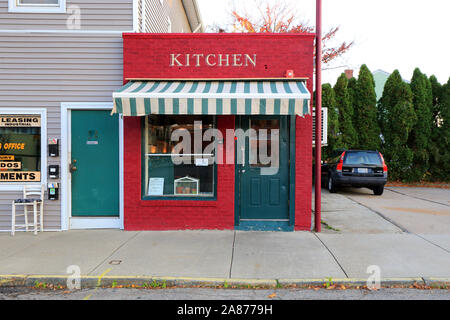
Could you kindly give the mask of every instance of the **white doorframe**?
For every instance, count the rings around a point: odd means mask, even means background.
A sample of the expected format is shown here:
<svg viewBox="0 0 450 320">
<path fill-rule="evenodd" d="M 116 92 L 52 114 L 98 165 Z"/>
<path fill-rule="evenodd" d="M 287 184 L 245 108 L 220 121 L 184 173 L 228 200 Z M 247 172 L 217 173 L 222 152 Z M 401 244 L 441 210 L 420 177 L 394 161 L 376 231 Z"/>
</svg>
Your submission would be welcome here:
<svg viewBox="0 0 450 320">
<path fill-rule="evenodd" d="M 83 102 L 65 102 L 61 104 L 61 196 L 61 230 L 77 229 L 112 228 L 123 229 L 123 155 L 123 119 L 119 117 L 119 209 L 119 218 L 84 217 L 71 217 L 71 181 L 69 171 L 69 159 L 71 159 L 71 135 L 71 110 L 112 110 L 114 104 L 110 102 L 97 102 L 93 103 Z"/>
</svg>

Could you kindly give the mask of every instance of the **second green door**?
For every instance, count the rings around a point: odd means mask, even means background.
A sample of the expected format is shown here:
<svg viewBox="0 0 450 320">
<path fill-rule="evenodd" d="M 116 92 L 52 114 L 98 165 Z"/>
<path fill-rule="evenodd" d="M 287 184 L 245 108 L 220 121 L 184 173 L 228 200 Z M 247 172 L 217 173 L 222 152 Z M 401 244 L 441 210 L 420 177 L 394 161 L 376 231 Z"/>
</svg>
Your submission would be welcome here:
<svg viewBox="0 0 450 320">
<path fill-rule="evenodd" d="M 111 116 L 108 110 L 71 110 L 71 163 L 70 167 L 71 177 L 71 205 L 73 217 L 115 217 L 119 216 L 119 124 L 117 115 Z"/>
</svg>

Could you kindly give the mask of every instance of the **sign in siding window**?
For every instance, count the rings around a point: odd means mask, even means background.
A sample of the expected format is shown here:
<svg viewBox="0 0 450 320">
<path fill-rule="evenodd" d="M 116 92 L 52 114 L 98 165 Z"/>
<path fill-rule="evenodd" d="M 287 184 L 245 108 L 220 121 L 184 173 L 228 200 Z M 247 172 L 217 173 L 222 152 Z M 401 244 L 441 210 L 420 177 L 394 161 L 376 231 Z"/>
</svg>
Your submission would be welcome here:
<svg viewBox="0 0 450 320">
<path fill-rule="evenodd" d="M 59 5 L 60 0 L 17 0 L 18 5 Z"/>
<path fill-rule="evenodd" d="M 8 12 L 20 12 L 41 13 L 64 13 L 66 10 L 66 0 L 9 0 L 8 5 Z"/>
<path fill-rule="evenodd" d="M 41 181 L 41 117 L 38 115 L 0 115 L 0 182 L 37 182 Z"/>
</svg>

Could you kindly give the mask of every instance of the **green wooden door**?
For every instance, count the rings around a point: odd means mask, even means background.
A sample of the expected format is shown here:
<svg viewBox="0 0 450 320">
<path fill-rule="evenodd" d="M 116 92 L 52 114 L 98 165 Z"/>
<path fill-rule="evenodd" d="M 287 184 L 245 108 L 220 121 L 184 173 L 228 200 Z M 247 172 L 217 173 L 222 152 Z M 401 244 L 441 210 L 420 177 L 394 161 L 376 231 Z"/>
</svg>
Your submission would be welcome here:
<svg viewBox="0 0 450 320">
<path fill-rule="evenodd" d="M 112 216 L 119 216 L 119 148 L 118 115 L 111 116 L 110 111 L 102 110 L 72 110 L 71 115 L 71 198 L 72 217 Z"/>
<path fill-rule="evenodd" d="M 289 141 L 288 116 L 242 116 L 238 121 L 238 126 L 245 131 L 252 127 L 259 135 L 256 137 L 246 135 L 244 149 L 238 143 L 236 152 L 241 154 L 245 159 L 244 163 L 236 165 L 237 175 L 237 190 L 239 193 L 239 223 L 246 221 L 284 221 L 288 224 L 289 218 Z M 263 151 L 263 154 L 269 155 L 272 159 L 272 168 L 266 163 L 262 162 L 259 149 L 264 146 L 264 139 L 266 142 L 268 152 Z M 276 129 L 279 133 L 278 145 L 271 145 L 271 135 L 275 133 Z M 260 129 L 267 129 L 267 139 L 262 138 Z M 278 156 L 278 166 L 274 168 L 273 160 Z"/>
</svg>

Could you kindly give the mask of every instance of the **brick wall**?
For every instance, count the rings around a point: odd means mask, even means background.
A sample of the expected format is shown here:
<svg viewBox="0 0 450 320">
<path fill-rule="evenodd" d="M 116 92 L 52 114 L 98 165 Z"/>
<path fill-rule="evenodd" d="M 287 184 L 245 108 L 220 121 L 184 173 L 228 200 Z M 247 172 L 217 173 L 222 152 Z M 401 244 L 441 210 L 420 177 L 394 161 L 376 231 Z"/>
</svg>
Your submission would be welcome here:
<svg viewBox="0 0 450 320">
<path fill-rule="evenodd" d="M 129 78 L 162 78 L 166 79 L 183 78 L 282 78 L 286 70 L 294 70 L 295 76 L 308 78 L 307 87 L 312 93 L 313 59 L 313 35 L 280 35 L 204 34 L 172 34 L 168 35 L 148 34 L 124 34 L 124 82 Z M 234 206 L 235 178 L 234 165 L 217 164 L 217 200 L 194 201 L 190 200 L 141 200 L 141 117 L 124 117 L 124 230 L 164 230 L 187 229 L 234 229 Z M 295 230 L 311 230 L 312 152 L 312 116 L 296 117 L 296 157 L 295 226 Z M 204 65 L 199 67 L 170 67 L 169 55 L 174 52 L 179 53 L 207 52 L 212 53 L 257 53 L 257 65 L 243 68 L 229 67 L 209 67 Z M 217 123 L 225 138 L 225 128 L 234 129 L 235 116 L 219 116 Z"/>
<path fill-rule="evenodd" d="M 295 230 L 311 230 L 311 212 L 312 182 L 312 117 L 308 115 L 304 117 L 296 116 L 296 164 L 295 162 L 296 170 L 296 180 L 295 184 L 296 188 L 295 193 Z"/>
<path fill-rule="evenodd" d="M 141 117 L 124 117 L 124 124 L 124 209 L 124 230 L 164 230 L 187 229 L 232 229 L 234 225 L 234 165 L 226 164 L 217 164 L 217 196 L 216 200 L 195 201 L 191 200 L 141 200 L 141 148 Z M 234 129 L 234 116 L 220 116 L 217 122 L 218 129 L 222 131 L 224 138 L 226 129 Z M 226 143 L 224 139 L 224 158 L 226 155 Z"/>
<path fill-rule="evenodd" d="M 214 78 L 284 78 L 286 70 L 293 70 L 296 77 L 312 79 L 307 82 L 308 89 L 312 92 L 313 63 L 313 49 L 314 34 L 230 34 L 222 33 L 219 34 L 124 34 L 123 38 L 124 44 L 124 79 L 160 78 L 164 79 L 189 78 L 201 79 Z M 204 63 L 197 67 L 191 57 L 190 67 L 170 66 L 171 53 L 182 54 L 192 54 L 196 53 L 213 54 L 256 54 L 256 66 L 229 67 L 221 66 L 208 66 Z"/>
</svg>

